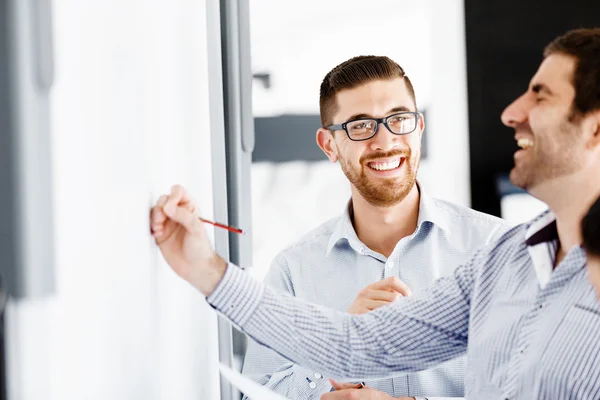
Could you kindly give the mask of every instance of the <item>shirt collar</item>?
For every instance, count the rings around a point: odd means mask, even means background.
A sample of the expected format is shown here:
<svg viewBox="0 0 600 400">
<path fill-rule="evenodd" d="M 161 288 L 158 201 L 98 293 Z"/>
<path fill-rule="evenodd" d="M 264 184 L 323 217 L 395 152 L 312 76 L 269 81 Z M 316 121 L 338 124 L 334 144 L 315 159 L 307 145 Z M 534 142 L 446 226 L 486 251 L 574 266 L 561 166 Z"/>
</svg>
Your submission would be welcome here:
<svg viewBox="0 0 600 400">
<path fill-rule="evenodd" d="M 418 230 L 424 222 L 429 222 L 441 228 L 446 234 L 451 235 L 451 229 L 450 231 L 451 224 L 450 215 L 443 205 L 438 202 L 434 199 L 430 197 L 423 191 L 419 184 L 420 198 L 419 214 L 417 228 Z"/>
<path fill-rule="evenodd" d="M 344 211 L 338 220 L 336 225 L 329 239 L 326 251 L 326 255 L 328 256 L 335 245 L 339 242 L 343 240 L 350 242 L 351 240 L 355 240 L 359 242 L 352 224 L 352 217 L 353 211 L 352 200 L 350 199 L 347 204 Z"/>
<path fill-rule="evenodd" d="M 420 193 L 419 213 L 417 225 L 417 230 L 419 230 L 424 222 L 429 222 L 444 230 L 449 236 L 451 233 L 450 229 L 451 223 L 448 212 L 437 202 L 425 194 L 418 182 L 416 183 Z M 357 236 L 352 223 L 352 217 L 353 211 L 351 198 L 347 204 L 343 213 L 340 217 L 330 237 L 326 250 L 326 256 L 330 254 L 334 246 L 340 241 L 345 240 L 354 248 L 360 248 L 362 244 Z"/>
<path fill-rule="evenodd" d="M 551 242 L 559 239 L 558 234 L 555 215 L 551 211 L 547 210 L 531 221 L 527 227 L 525 238 L 527 246 L 534 246 L 546 242 Z"/>
</svg>

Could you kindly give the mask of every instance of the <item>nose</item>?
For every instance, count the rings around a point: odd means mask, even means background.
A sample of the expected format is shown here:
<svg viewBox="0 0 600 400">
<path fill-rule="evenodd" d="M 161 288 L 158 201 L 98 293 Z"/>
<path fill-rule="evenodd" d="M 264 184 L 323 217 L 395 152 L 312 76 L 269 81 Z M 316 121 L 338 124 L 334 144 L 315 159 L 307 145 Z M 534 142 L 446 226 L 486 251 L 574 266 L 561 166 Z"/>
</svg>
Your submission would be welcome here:
<svg viewBox="0 0 600 400">
<path fill-rule="evenodd" d="M 526 93 L 515 100 L 502 112 L 501 119 L 503 124 L 509 127 L 516 128 L 517 126 L 527 122 L 529 111 L 532 105 L 530 100 L 528 98 Z"/>
<path fill-rule="evenodd" d="M 397 135 L 388 130 L 384 123 L 379 123 L 377 127 L 377 131 L 374 137 L 370 139 L 369 145 L 371 150 L 378 151 L 388 151 L 400 146 L 401 141 L 403 136 L 407 135 Z"/>
</svg>

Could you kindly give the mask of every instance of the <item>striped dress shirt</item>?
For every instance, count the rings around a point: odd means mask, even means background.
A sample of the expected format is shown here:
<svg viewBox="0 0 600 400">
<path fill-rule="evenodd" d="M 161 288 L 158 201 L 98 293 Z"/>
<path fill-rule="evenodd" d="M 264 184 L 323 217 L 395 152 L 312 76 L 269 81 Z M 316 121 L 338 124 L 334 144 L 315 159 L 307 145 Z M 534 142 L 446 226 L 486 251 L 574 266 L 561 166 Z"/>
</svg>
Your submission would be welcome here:
<svg viewBox="0 0 600 400">
<path fill-rule="evenodd" d="M 466 399 L 600 399 L 600 309 L 593 289 L 586 276 L 585 253 L 581 247 L 572 248 L 556 268 L 548 272 L 552 268 L 557 237 L 554 217 L 547 211 L 530 223 L 517 226 L 479 252 L 469 261 L 458 268 L 451 277 L 440 278 L 433 286 L 417 295 L 405 298 L 366 314 L 355 316 L 287 296 L 258 282 L 233 265 L 229 265 L 222 280 L 206 301 L 258 342 L 271 348 L 298 364 L 344 380 L 393 376 L 400 371 L 414 371 L 424 369 L 467 353 Z"/>
<path fill-rule="evenodd" d="M 428 197 L 421 191 L 417 228 L 413 234 L 400 240 L 388 258 L 370 249 L 359 240 L 351 222 L 352 205 L 351 201 L 342 215 L 323 224 L 280 253 L 275 259 L 265 281 L 270 286 L 299 298 L 337 310 L 346 311 L 361 289 L 370 284 L 390 276 L 396 276 L 408 284 L 415 294 L 428 287 L 438 278 L 451 275 L 456 267 L 470 258 L 474 252 L 507 230 L 508 226 L 503 220 L 460 206 Z M 275 352 L 250 339 L 243 368 L 243 373 L 263 385 L 291 399 L 303 400 L 316 399 L 331 389 L 328 379 L 320 371 L 302 367 L 287 360 Z M 405 373 L 383 380 L 366 381 L 366 385 L 396 397 L 407 396 L 426 396 L 431 399 L 443 397 L 463 397 L 464 391 L 465 356 L 424 371 Z"/>
</svg>

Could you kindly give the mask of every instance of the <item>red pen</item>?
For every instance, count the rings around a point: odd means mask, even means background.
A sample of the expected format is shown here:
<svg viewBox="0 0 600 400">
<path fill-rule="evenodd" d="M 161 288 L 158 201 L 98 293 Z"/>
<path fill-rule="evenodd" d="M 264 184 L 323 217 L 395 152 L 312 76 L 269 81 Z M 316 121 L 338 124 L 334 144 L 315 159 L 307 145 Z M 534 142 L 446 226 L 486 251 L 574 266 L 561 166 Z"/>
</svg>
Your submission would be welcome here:
<svg viewBox="0 0 600 400">
<path fill-rule="evenodd" d="M 244 234 L 244 231 L 240 229 L 216 222 L 215 222 L 199 217 L 199 218 L 202 222 L 207 223 L 220 228 L 226 229 L 226 230 L 240 234 Z"/>
</svg>

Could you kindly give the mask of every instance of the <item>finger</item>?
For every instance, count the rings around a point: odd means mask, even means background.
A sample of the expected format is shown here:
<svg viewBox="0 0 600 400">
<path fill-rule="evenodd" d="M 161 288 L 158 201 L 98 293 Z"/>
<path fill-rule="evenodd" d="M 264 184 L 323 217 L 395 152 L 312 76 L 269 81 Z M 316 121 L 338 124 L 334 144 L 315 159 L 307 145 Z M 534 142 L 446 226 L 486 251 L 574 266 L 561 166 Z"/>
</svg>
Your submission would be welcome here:
<svg viewBox="0 0 600 400">
<path fill-rule="evenodd" d="M 202 224 L 196 215 L 188 210 L 187 208 L 180 206 L 175 208 L 174 214 L 168 217 L 174 221 L 183 226 L 188 232 L 192 233 L 196 231 L 200 228 Z"/>
<path fill-rule="evenodd" d="M 396 276 L 392 276 L 371 285 L 371 289 L 382 290 L 388 290 L 388 291 L 392 290 L 399 293 L 404 296 L 408 296 L 412 295 L 412 292 L 408 286 L 398 278 Z"/>
<path fill-rule="evenodd" d="M 162 208 L 166 203 L 168 198 L 168 196 L 163 194 L 164 195 L 161 195 L 157 201 L 156 205 Z"/>
<path fill-rule="evenodd" d="M 338 390 L 341 389 L 341 384 L 336 381 L 335 380 L 330 378 L 329 381 L 332 386 L 334 390 Z"/>
<path fill-rule="evenodd" d="M 161 234 L 164 229 L 164 221 L 160 221 L 162 222 L 152 222 L 150 227 L 153 234 Z"/>
<path fill-rule="evenodd" d="M 152 232 L 152 236 L 153 236 L 157 244 L 159 244 L 163 242 L 164 230 L 153 230 Z"/>
<path fill-rule="evenodd" d="M 153 224 L 163 223 L 166 218 L 166 216 L 163 211 L 161 207 L 157 206 L 155 206 L 151 209 L 150 214 L 150 223 Z"/>
<path fill-rule="evenodd" d="M 167 200 L 167 196 L 166 195 L 162 195 L 158 200 L 155 206 L 155 207 L 152 208 L 151 213 L 151 221 L 153 224 L 158 223 L 156 224 L 162 223 L 166 220 L 167 216 L 165 214 L 163 210 L 163 206 L 164 206 Z"/>
<path fill-rule="evenodd" d="M 161 242 L 165 233 L 164 225 L 151 225 L 150 230 L 151 228 L 151 233 L 155 240 L 157 244 Z"/>
<path fill-rule="evenodd" d="M 337 391 L 337 390 L 341 390 L 355 388 L 356 386 L 356 384 L 350 383 L 338 382 L 330 378 L 329 380 L 333 388 Z"/>
<path fill-rule="evenodd" d="M 377 300 L 390 302 L 394 301 L 401 295 L 395 291 L 378 290 L 370 289 L 365 292 L 365 298 L 373 300 Z"/>
<path fill-rule="evenodd" d="M 157 240 L 161 237 L 164 232 L 165 226 L 166 216 L 164 220 L 160 221 L 157 221 L 156 222 L 154 212 L 151 216 L 150 232 Z"/>
<path fill-rule="evenodd" d="M 161 221 L 153 221 L 150 225 L 150 230 L 152 233 L 153 234 L 162 233 L 165 227 L 165 222 L 166 218 L 165 216 L 165 220 Z"/>
<path fill-rule="evenodd" d="M 191 197 L 187 191 L 183 186 L 179 185 L 174 185 L 164 205 L 163 204 L 163 209 L 167 215 L 167 216 L 171 217 L 175 211 L 176 207 L 187 207 L 192 201 Z"/>
<path fill-rule="evenodd" d="M 370 311 L 374 310 L 383 306 L 391 304 L 389 303 L 391 302 L 377 300 L 365 299 L 362 304 L 363 308 L 365 308 Z"/>
</svg>

